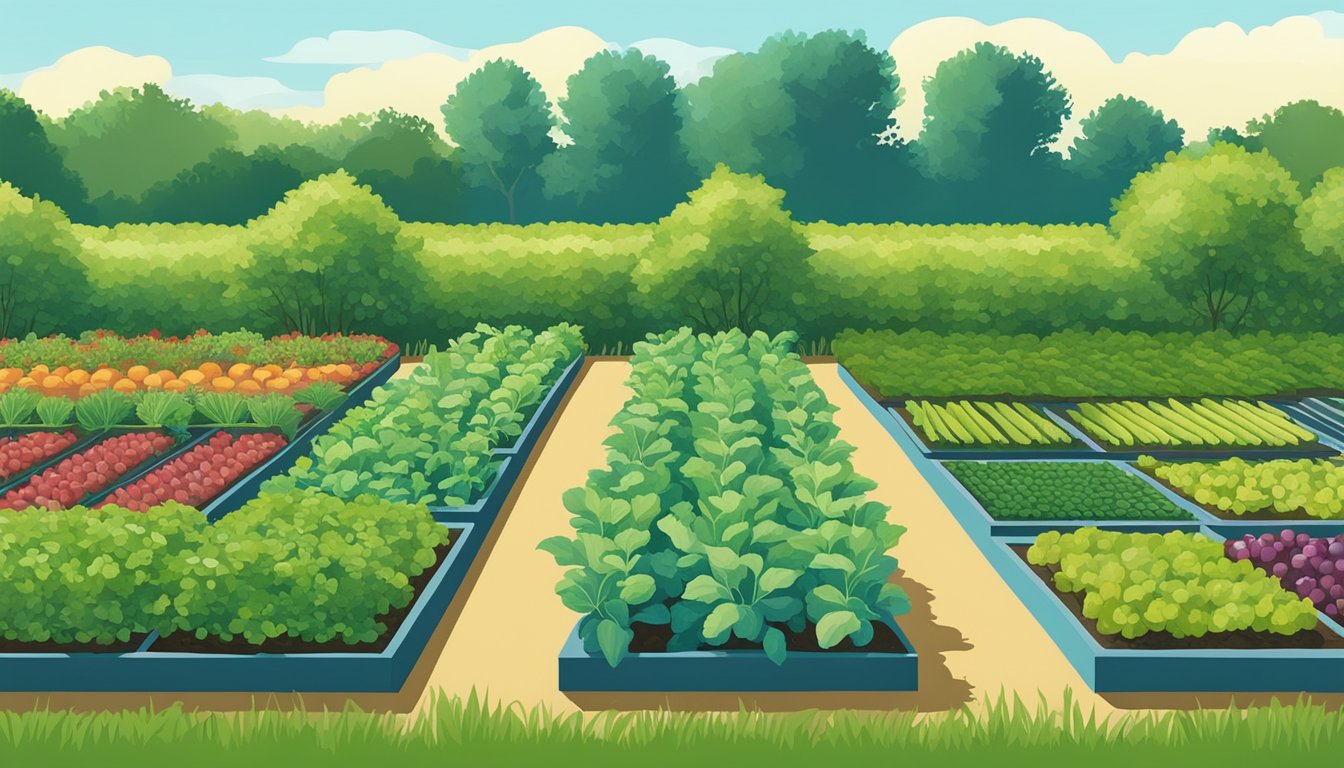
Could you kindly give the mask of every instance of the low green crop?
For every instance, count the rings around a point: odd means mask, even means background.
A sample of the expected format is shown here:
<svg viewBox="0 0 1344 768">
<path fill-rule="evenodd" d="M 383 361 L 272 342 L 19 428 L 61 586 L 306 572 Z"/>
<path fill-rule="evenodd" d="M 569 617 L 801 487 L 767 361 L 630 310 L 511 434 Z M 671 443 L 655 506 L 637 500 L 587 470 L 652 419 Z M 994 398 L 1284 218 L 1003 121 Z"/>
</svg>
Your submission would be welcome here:
<svg viewBox="0 0 1344 768">
<path fill-rule="evenodd" d="M 1316 436 L 1290 419 L 1281 411 L 1264 403 L 1235 400 L 1219 400 L 1205 398 L 1197 401 L 1183 402 L 1172 398 L 1167 401 L 1084 403 L 1066 412 L 1070 418 L 1091 435 L 1112 446 L 1164 446 L 1178 448 L 1218 447 L 1289 447 L 1315 442 Z"/>
<path fill-rule="evenodd" d="M 721 645 L 734 637 L 760 646 L 771 659 L 782 664 L 787 652 L 785 631 L 814 633 L 819 646 L 829 649 L 848 639 L 860 647 L 872 641 L 875 623 L 909 610 L 905 593 L 887 581 L 898 565 L 887 553 L 905 530 L 886 521 L 888 508 L 865 497 L 875 484 L 854 472 L 849 457 L 854 448 L 838 440 L 832 407 L 802 361 L 791 352 L 794 336 L 732 333 L 696 337 L 685 328 L 635 344 L 629 385 L 634 394 L 612 422 L 618 431 L 607 439 L 609 469 L 591 472 L 588 484 L 563 495 L 577 535 L 547 539 L 540 546 L 568 569 L 556 589 L 565 605 L 583 615 L 579 632 L 590 652 L 601 652 L 613 667 L 627 654 L 637 623 L 670 627 L 669 652 Z"/>
<path fill-rule="evenodd" d="M 75 406 L 74 402 L 68 398 L 59 396 L 45 397 L 36 405 L 36 413 L 41 424 L 49 427 L 64 426 L 70 423 Z"/>
<path fill-rule="evenodd" d="M 341 401 L 347 396 L 344 391 L 339 385 L 329 381 L 317 381 L 297 391 L 294 396 L 295 403 L 307 404 L 320 411 L 328 410 Z"/>
<path fill-rule="evenodd" d="M 40 394 L 34 391 L 15 387 L 0 394 L 0 426 L 18 426 L 28 424 L 37 406 L 42 398 Z"/>
<path fill-rule="evenodd" d="M 1237 458 L 1219 462 L 1161 463 L 1149 457 L 1140 457 L 1140 465 L 1200 504 L 1238 515 L 1269 511 L 1283 515 L 1304 514 L 1309 517 L 1332 520 L 1344 519 L 1344 466 L 1329 460 L 1279 460 L 1252 462 Z"/>
<path fill-rule="evenodd" d="M 75 408 L 76 419 L 81 427 L 90 432 L 103 430 L 125 423 L 135 408 L 135 403 L 130 397 L 111 390 L 102 390 L 77 400 Z"/>
<path fill-rule="evenodd" d="M 1310 600 L 1288 593 L 1275 578 L 1256 568 L 1249 560 L 1235 562 L 1225 557 L 1222 544 L 1197 533 L 1171 532 L 1163 534 L 1132 534 L 1084 528 L 1072 533 L 1047 532 L 1039 535 L 1027 554 L 1029 563 L 1040 566 L 1059 566 L 1053 581 L 1060 592 L 1083 594 L 1083 616 L 1096 620 L 1099 633 L 1133 639 L 1151 632 L 1169 632 L 1175 639 L 1246 630 L 1289 635 L 1316 627 L 1319 618 Z"/>
<path fill-rule="evenodd" d="M 1065 446 L 1074 442 L 1074 438 L 1036 408 L 1023 403 L 952 401 L 942 403 L 909 400 L 905 404 L 906 410 L 910 413 L 914 424 L 921 432 L 926 442 L 934 445 L 999 447 L 1004 446 Z"/>
<path fill-rule="evenodd" d="M 290 396 L 271 393 L 265 395 L 255 396 L 247 399 L 247 408 L 252 421 L 259 427 L 279 430 L 291 438 L 302 420 L 303 414 L 297 409 L 295 399 Z"/>
<path fill-rule="evenodd" d="M 179 393 L 159 391 L 144 392 L 135 409 L 136 417 L 144 424 L 150 426 L 185 426 L 190 422 L 196 411 L 185 396 Z"/>
<path fill-rule="evenodd" d="M 1141 478 L 1112 465 L 1100 462 L 944 462 L 943 466 L 975 497 L 992 517 L 1001 520 L 1172 520 L 1193 519 L 1190 514 L 1173 503 Z"/>
<path fill-rule="evenodd" d="M 196 395 L 195 408 L 204 417 L 208 423 L 217 424 L 239 424 L 247 418 L 248 412 L 248 398 L 236 392 L 204 392 Z"/>
</svg>

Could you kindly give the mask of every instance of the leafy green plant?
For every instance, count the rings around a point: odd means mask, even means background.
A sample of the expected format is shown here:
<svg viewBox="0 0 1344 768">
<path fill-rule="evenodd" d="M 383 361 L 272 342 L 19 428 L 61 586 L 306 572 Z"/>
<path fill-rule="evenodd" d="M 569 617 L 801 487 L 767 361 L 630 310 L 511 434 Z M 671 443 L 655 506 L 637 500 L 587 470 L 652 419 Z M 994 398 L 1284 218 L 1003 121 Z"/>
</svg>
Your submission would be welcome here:
<svg viewBox="0 0 1344 768">
<path fill-rule="evenodd" d="M 1198 503 L 1233 516 L 1262 513 L 1332 520 L 1344 519 L 1344 467 L 1335 461 L 1306 459 L 1294 460 L 1250 461 L 1234 458 L 1219 462 L 1164 463 L 1142 455 L 1138 465 Z"/>
<path fill-rule="evenodd" d="M 50 427 L 64 426 L 70 423 L 75 405 L 73 401 L 67 398 L 59 397 L 44 397 L 36 404 L 36 413 L 41 424 Z"/>
<path fill-rule="evenodd" d="M 14 387 L 0 394 L 0 426 L 17 426 L 29 423 L 35 409 L 42 398 L 39 393 L 22 388 Z"/>
<path fill-rule="evenodd" d="M 329 381 L 317 381 L 296 392 L 293 397 L 296 403 L 307 404 L 320 411 L 325 411 L 343 400 L 346 396 L 340 385 Z"/>
<path fill-rule="evenodd" d="M 135 410 L 137 418 L 143 423 L 149 426 L 186 426 L 191 420 L 195 411 L 191 403 L 182 394 L 171 392 L 154 391 L 144 393 L 137 404 Z"/>
<path fill-rule="evenodd" d="M 838 440 L 830 405 L 793 349 L 793 335 L 745 337 L 740 331 L 696 337 L 684 328 L 635 344 L 629 386 L 635 394 L 613 421 L 618 431 L 607 440 L 609 469 L 592 472 L 587 485 L 564 494 L 577 536 L 548 538 L 540 546 L 568 569 L 556 589 L 567 606 L 584 615 L 579 631 L 587 647 L 615 666 L 627 654 L 636 623 L 669 626 L 668 652 L 722 645 L 733 637 L 759 645 L 778 664 L 786 658 L 786 632 L 813 631 L 821 648 L 832 648 L 847 639 L 859 647 L 872 642 L 873 624 L 909 610 L 903 591 L 887 583 L 897 561 L 886 554 L 904 530 L 885 521 L 887 508 L 864 497 L 875 485 L 854 473 L 848 458 L 853 449 Z"/>
<path fill-rule="evenodd" d="M 236 392 L 202 392 L 195 397 L 195 410 L 211 424 L 239 424 L 245 421 L 248 415 L 248 398 Z"/>
<path fill-rule="evenodd" d="M 290 396 L 272 393 L 253 397 L 247 399 L 247 407 L 253 423 L 260 427 L 278 429 L 288 436 L 293 436 L 304 416 L 296 407 L 295 399 Z"/>
<path fill-rule="evenodd" d="M 80 426 L 87 431 L 96 431 L 103 430 L 125 423 L 135 408 L 134 402 L 130 397 L 111 390 L 102 390 L 77 400 L 75 408 L 76 419 Z"/>
<path fill-rule="evenodd" d="M 1002 520 L 1191 520 L 1192 516 L 1138 476 L 1105 462 L 979 462 L 957 461 L 942 464 L 975 497 L 992 517 Z"/>
</svg>

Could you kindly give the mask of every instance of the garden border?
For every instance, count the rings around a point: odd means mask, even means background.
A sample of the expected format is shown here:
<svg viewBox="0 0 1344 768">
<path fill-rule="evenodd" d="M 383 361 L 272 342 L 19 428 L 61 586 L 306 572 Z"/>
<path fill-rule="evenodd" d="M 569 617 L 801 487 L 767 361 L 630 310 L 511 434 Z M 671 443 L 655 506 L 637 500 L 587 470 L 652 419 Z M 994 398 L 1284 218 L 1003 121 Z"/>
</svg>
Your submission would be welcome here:
<svg viewBox="0 0 1344 768">
<path fill-rule="evenodd" d="M 153 652 L 153 633 L 135 651 L 124 653 L 0 653 L 0 690 L 18 692 L 395 692 L 401 689 L 462 584 L 471 565 L 479 553 L 485 534 L 470 523 L 443 524 L 462 531 L 385 649 L 378 653 L 253 654 Z"/>
<path fill-rule="evenodd" d="M 667 653 L 630 653 L 615 668 L 611 667 L 601 653 L 591 654 L 584 650 L 577 623 L 567 637 L 558 657 L 559 689 L 564 692 L 774 692 L 817 691 L 914 691 L 918 689 L 918 654 L 895 620 L 887 619 L 887 624 L 894 630 L 908 652 L 903 654 L 853 651 L 789 651 L 782 665 L 775 665 L 762 650 L 714 650 Z"/>
</svg>

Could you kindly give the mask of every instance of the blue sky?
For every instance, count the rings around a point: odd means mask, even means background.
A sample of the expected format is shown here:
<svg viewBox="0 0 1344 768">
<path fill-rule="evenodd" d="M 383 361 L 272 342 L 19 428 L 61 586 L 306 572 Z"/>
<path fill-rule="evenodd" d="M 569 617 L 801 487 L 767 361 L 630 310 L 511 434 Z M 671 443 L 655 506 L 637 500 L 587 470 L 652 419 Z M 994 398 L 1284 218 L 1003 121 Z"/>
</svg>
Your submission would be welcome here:
<svg viewBox="0 0 1344 768">
<path fill-rule="evenodd" d="M 451 46 L 473 48 L 520 39 L 561 24 L 584 26 L 609 41 L 628 43 L 651 37 L 670 37 L 699 45 L 751 50 L 766 36 L 787 29 L 811 31 L 834 27 L 865 30 L 871 42 L 883 47 L 907 27 L 932 17 L 961 15 L 992 23 L 1019 17 L 1041 17 L 1092 36 L 1116 59 L 1131 51 L 1165 52 L 1190 30 L 1229 20 L 1249 29 L 1291 15 L 1344 9 L 1344 0 L 1126 0 L 1107 2 L 1088 0 L 740 0 L 673 0 L 669 2 L 635 2 L 631 0 L 473 0 L 386 0 L 382 2 L 345 0 L 122 0 L 7 0 L 0 38 L 0 73 L 22 72 L 48 65 L 64 54 L 84 46 L 105 45 L 136 55 L 157 54 L 170 60 L 176 75 L 212 74 L 273 76 L 296 88 L 317 88 L 341 66 L 282 64 L 263 60 L 285 53 L 300 39 L 345 30 L 407 29 Z"/>
</svg>

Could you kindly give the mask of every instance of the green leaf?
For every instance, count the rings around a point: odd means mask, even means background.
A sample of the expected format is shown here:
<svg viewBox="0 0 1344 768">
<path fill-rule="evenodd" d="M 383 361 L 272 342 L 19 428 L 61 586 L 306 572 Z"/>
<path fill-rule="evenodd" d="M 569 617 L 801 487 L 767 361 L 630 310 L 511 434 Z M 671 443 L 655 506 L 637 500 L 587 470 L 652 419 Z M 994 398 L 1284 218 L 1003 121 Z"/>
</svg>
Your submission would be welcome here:
<svg viewBox="0 0 1344 768">
<path fill-rule="evenodd" d="M 728 633 L 741 616 L 739 606 L 733 603 L 721 603 L 706 617 L 703 630 L 705 638 L 712 641 L 718 640 Z"/>
<path fill-rule="evenodd" d="M 777 665 L 782 665 L 786 658 L 786 643 L 785 636 L 781 630 L 775 627 L 768 627 L 763 640 L 763 648 L 768 658 Z"/>
<path fill-rule="evenodd" d="M 615 668 L 627 653 L 630 639 L 627 631 L 611 619 L 604 619 L 598 625 L 596 631 L 599 645 L 607 662 L 611 667 Z"/>
<path fill-rule="evenodd" d="M 760 579 L 759 584 L 758 597 L 780 589 L 791 587 L 801 575 L 801 571 L 777 567 L 772 567 L 765 570 Z"/>
<path fill-rule="evenodd" d="M 826 614 L 818 621 L 816 627 L 816 633 L 819 645 L 824 649 L 834 647 L 846 637 L 860 629 L 860 621 L 856 615 L 849 611 L 837 611 Z"/>
<path fill-rule="evenodd" d="M 627 603 L 633 605 L 645 602 L 654 594 L 656 586 L 652 576 L 645 574 L 636 574 L 626 578 L 621 582 L 620 597 Z"/>
<path fill-rule="evenodd" d="M 809 566 L 810 568 L 830 569 L 835 569 L 843 571 L 848 574 L 852 573 L 856 570 L 856 566 L 850 558 L 837 553 L 822 553 L 815 555 Z"/>
<path fill-rule="evenodd" d="M 732 599 L 731 591 L 708 574 L 702 574 L 692 579 L 686 586 L 682 595 L 683 599 L 707 603 L 713 603 Z"/>
</svg>

